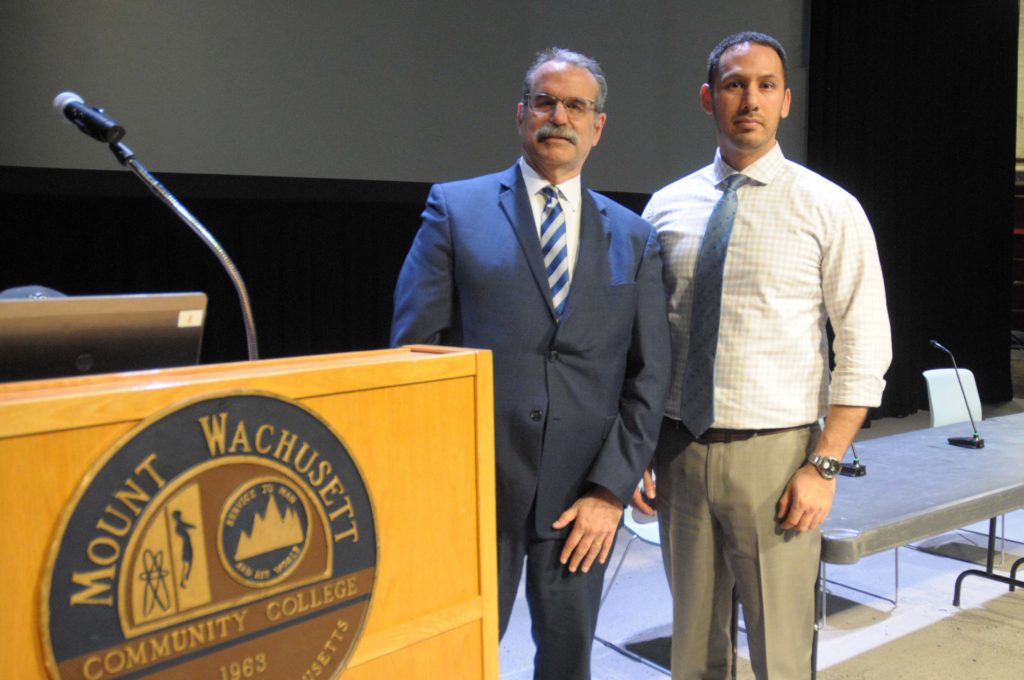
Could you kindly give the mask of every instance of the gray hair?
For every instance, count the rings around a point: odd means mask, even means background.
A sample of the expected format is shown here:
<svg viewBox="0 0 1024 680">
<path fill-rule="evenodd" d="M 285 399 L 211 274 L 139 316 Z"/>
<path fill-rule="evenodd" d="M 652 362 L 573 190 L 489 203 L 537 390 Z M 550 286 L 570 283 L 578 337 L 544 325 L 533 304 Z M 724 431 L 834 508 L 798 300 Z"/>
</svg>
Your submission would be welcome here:
<svg viewBox="0 0 1024 680">
<path fill-rule="evenodd" d="M 525 99 L 531 92 L 533 78 L 540 67 L 550 61 L 565 63 L 589 71 L 595 79 L 598 85 L 598 92 L 595 102 L 595 108 L 598 113 L 603 112 L 607 97 L 607 82 L 602 69 L 596 60 L 579 53 L 559 47 L 550 47 L 537 53 L 535 59 L 525 74 L 523 85 L 523 98 Z"/>
</svg>

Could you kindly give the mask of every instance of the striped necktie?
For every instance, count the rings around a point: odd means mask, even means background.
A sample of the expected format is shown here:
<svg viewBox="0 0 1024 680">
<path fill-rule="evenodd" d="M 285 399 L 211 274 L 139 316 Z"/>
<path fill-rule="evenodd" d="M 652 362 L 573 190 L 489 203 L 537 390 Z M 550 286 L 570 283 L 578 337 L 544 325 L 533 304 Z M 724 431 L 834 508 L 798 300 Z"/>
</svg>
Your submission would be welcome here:
<svg viewBox="0 0 1024 680">
<path fill-rule="evenodd" d="M 569 291 L 569 267 L 564 213 L 558 201 L 557 192 L 550 184 L 542 189 L 546 202 L 541 217 L 540 240 L 547 277 L 552 297 L 552 302 L 557 318 L 561 319 Z"/>
<path fill-rule="evenodd" d="M 712 212 L 703 238 L 694 273 L 689 345 L 683 379 L 681 410 L 681 419 L 691 433 L 699 438 L 714 422 L 714 381 L 716 356 L 719 332 L 723 276 L 728 244 L 736 214 L 738 200 L 736 190 L 750 179 L 743 175 L 733 174 L 723 181 L 723 193 Z"/>
</svg>

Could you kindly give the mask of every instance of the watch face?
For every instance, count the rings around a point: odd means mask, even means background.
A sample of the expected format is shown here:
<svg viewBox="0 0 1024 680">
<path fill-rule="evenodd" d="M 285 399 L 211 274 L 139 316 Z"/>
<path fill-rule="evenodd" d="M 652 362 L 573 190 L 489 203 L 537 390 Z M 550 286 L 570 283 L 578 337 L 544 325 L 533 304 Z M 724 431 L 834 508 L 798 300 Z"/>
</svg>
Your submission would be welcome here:
<svg viewBox="0 0 1024 680">
<path fill-rule="evenodd" d="M 820 461 L 820 469 L 825 476 L 829 478 L 834 477 L 841 470 L 841 465 L 839 461 L 835 459 L 827 457 L 823 457 Z"/>
</svg>

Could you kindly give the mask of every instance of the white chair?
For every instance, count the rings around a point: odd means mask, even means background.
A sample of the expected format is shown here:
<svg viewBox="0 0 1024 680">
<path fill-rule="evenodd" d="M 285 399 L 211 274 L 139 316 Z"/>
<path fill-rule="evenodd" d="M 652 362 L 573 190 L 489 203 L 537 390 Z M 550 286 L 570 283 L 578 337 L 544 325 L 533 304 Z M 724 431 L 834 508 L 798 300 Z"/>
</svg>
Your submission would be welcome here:
<svg viewBox="0 0 1024 680">
<path fill-rule="evenodd" d="M 951 424 L 982 420 L 982 408 L 973 372 L 967 369 L 944 368 L 923 371 L 923 375 L 927 385 L 929 402 L 930 426 L 935 427 Z M 957 370 L 963 386 L 962 392 L 957 378 Z"/>
<path fill-rule="evenodd" d="M 645 515 L 631 505 L 624 514 L 623 520 L 625 528 L 631 532 L 634 537 L 653 545 L 660 546 L 660 533 L 657 515 L 652 517 Z"/>
<path fill-rule="evenodd" d="M 934 427 L 972 421 L 976 424 L 982 420 L 982 408 L 974 374 L 968 369 L 943 368 L 923 371 L 923 376 L 926 382 L 929 402 L 930 426 Z M 1001 515 L 1002 521 L 1001 539 L 1003 558 L 1005 560 L 1005 515 Z M 959 383 L 956 377 L 959 371 Z"/>
</svg>

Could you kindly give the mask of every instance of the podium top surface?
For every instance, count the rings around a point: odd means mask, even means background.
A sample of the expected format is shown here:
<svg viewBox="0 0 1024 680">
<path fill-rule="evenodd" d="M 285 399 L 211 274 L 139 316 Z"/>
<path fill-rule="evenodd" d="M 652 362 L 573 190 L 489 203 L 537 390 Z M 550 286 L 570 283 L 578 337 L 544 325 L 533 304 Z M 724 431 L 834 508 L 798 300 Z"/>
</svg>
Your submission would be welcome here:
<svg viewBox="0 0 1024 680">
<path fill-rule="evenodd" d="M 402 348 L 322 355 L 316 355 L 76 377 L 5 383 L 0 384 L 0 438 L 51 430 L 58 421 L 64 429 L 145 418 L 170 398 L 178 401 L 214 391 L 248 390 L 269 392 L 288 398 L 297 399 L 477 374 L 483 356 L 489 368 L 489 351 L 431 346 L 410 346 Z"/>
</svg>

